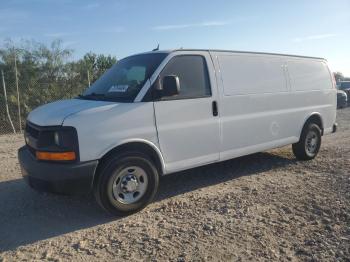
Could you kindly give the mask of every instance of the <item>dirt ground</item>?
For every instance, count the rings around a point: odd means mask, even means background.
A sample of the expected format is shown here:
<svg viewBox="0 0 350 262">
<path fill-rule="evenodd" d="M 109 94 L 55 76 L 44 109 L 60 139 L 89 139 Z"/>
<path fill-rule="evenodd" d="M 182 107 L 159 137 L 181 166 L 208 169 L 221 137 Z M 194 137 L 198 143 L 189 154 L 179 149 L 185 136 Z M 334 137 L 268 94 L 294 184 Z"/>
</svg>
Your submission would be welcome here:
<svg viewBox="0 0 350 262">
<path fill-rule="evenodd" d="M 335 134 L 323 137 L 321 151 L 315 160 L 307 162 L 296 162 L 289 146 L 167 176 L 161 179 L 160 189 L 157 199 L 141 212 L 124 218 L 113 218 L 100 209 L 95 202 L 92 196 L 70 197 L 39 193 L 29 188 L 22 180 L 17 159 L 17 150 L 23 143 L 22 136 L 0 136 L 0 261 L 31 261 L 35 260 L 58 261 L 101 261 L 105 260 L 124 261 L 130 260 L 173 261 L 215 261 L 219 260 L 242 261 L 265 261 L 269 260 L 288 261 L 350 261 L 350 108 L 338 111 L 339 131 Z"/>
</svg>

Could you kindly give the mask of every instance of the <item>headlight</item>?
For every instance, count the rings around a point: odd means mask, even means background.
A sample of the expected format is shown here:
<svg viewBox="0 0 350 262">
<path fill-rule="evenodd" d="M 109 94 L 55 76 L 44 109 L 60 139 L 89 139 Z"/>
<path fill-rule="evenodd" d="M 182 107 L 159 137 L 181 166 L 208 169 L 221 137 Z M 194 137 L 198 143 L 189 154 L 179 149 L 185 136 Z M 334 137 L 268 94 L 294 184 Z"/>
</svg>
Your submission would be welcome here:
<svg viewBox="0 0 350 262">
<path fill-rule="evenodd" d="M 74 161 L 79 160 L 79 155 L 78 138 L 77 133 L 75 128 L 71 127 L 57 126 L 59 127 L 44 127 L 40 130 L 40 134 L 38 139 L 37 146 L 34 148 L 36 153 L 35 152 L 37 160 L 58 161 Z"/>
<path fill-rule="evenodd" d="M 59 132 L 55 131 L 57 132 L 54 132 L 54 141 L 55 145 L 60 146 L 60 141 Z"/>
</svg>

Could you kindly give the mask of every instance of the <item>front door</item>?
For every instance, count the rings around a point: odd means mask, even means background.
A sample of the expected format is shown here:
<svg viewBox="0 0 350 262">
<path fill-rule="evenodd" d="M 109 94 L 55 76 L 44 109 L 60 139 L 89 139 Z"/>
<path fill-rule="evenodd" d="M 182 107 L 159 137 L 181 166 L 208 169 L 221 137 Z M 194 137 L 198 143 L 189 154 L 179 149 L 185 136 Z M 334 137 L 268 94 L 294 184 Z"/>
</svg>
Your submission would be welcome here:
<svg viewBox="0 0 350 262">
<path fill-rule="evenodd" d="M 216 101 L 217 95 L 217 91 L 214 71 L 210 56 L 207 52 L 202 52 L 187 54 L 183 52 L 171 58 L 160 74 L 160 79 L 167 75 L 174 75 L 178 76 L 180 83 L 180 91 L 178 95 L 168 97 L 164 97 L 159 101 L 155 101 L 155 113 L 158 135 L 160 146 L 166 166 L 167 172 L 173 172 L 208 163 L 214 162 L 219 160 L 220 139 L 219 120 Z"/>
</svg>

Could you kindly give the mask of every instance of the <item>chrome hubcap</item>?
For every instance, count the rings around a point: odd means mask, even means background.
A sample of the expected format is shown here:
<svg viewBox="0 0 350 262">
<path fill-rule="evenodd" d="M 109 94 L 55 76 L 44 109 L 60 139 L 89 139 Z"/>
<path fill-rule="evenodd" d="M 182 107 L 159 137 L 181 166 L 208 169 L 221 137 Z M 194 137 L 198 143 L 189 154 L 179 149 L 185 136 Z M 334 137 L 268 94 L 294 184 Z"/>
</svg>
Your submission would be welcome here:
<svg viewBox="0 0 350 262">
<path fill-rule="evenodd" d="M 115 176 L 112 187 L 113 195 L 114 199 L 124 204 L 131 204 L 139 200 L 145 193 L 147 188 L 148 182 L 147 176 L 145 171 L 141 168 L 136 166 L 131 166 L 123 169 L 118 173 Z"/>
<path fill-rule="evenodd" d="M 135 192 L 138 187 L 139 184 L 136 177 L 134 175 L 130 174 L 131 175 L 124 176 L 122 179 L 122 185 L 121 185 L 123 193 L 128 193 Z"/>
<path fill-rule="evenodd" d="M 318 144 L 318 137 L 316 133 L 312 131 L 311 131 L 307 134 L 306 138 L 306 142 L 305 146 L 306 150 L 309 154 L 314 154 L 316 152 Z"/>
</svg>

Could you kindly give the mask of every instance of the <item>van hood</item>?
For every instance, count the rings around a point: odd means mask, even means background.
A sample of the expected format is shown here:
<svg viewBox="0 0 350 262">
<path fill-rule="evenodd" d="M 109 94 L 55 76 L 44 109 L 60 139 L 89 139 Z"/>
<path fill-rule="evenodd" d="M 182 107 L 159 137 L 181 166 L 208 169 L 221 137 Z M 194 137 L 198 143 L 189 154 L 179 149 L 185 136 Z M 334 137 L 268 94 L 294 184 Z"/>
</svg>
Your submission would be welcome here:
<svg viewBox="0 0 350 262">
<path fill-rule="evenodd" d="M 88 100 L 78 99 L 72 99 L 68 100 L 62 100 L 50 103 L 40 106 L 32 111 L 28 116 L 27 120 L 32 123 L 41 126 L 47 126 L 62 125 L 65 119 L 66 118 L 79 112 L 87 110 L 93 110 L 98 108 L 98 110 L 109 109 L 109 108 L 117 105 L 118 104 L 114 102 L 102 101 Z"/>
</svg>

